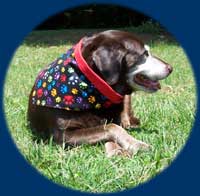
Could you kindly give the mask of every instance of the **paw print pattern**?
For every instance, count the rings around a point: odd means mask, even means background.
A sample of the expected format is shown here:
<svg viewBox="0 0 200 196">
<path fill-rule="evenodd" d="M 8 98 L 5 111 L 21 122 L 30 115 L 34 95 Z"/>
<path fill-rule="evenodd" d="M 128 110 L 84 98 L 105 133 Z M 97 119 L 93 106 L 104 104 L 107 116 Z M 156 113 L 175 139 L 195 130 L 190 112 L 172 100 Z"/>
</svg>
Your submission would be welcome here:
<svg viewBox="0 0 200 196">
<path fill-rule="evenodd" d="M 64 94 L 68 92 L 68 87 L 64 84 L 62 84 L 60 88 L 61 93 Z"/>
<path fill-rule="evenodd" d="M 60 78 L 60 72 L 56 72 L 54 76 L 54 79 L 57 80 Z"/>
<path fill-rule="evenodd" d="M 80 104 L 82 103 L 83 99 L 82 97 L 77 97 L 76 100 L 77 103 Z"/>
<path fill-rule="evenodd" d="M 57 94 L 57 91 L 54 87 L 51 91 L 51 94 L 54 98 Z"/>
<path fill-rule="evenodd" d="M 42 86 L 44 89 L 47 85 L 47 83 L 45 82 L 43 82 Z"/>
<path fill-rule="evenodd" d="M 84 97 L 84 98 L 88 97 L 88 93 L 86 91 L 82 91 L 82 97 Z"/>
<path fill-rule="evenodd" d="M 66 53 L 62 55 L 56 60 L 52 63 L 46 68 L 40 72 L 36 80 L 32 94 L 32 103 L 37 105 L 56 108 L 68 110 L 72 110 L 76 111 L 92 109 L 99 110 L 102 108 L 106 108 L 111 106 L 112 104 L 106 97 L 102 95 L 80 70 L 75 58 L 74 51 L 74 46 L 66 52 Z"/>
<path fill-rule="evenodd" d="M 63 59 L 59 59 L 57 63 L 59 65 L 63 63 Z M 57 66 L 56 65 L 56 67 L 57 67 Z"/>
<path fill-rule="evenodd" d="M 50 83 L 47 87 L 47 89 L 49 92 L 52 88 L 52 85 Z"/>
<path fill-rule="evenodd" d="M 45 106 L 46 102 L 45 100 L 42 100 L 41 103 L 42 106 Z"/>
<path fill-rule="evenodd" d="M 49 71 L 46 71 L 43 76 L 43 79 L 46 80 L 47 79 L 49 75 Z"/>
<path fill-rule="evenodd" d="M 97 99 L 93 96 L 90 96 L 88 99 L 89 102 L 93 104 L 96 100 Z"/>
<path fill-rule="evenodd" d="M 54 78 L 50 75 L 48 78 L 48 79 L 49 84 L 52 80 Z"/>
<path fill-rule="evenodd" d="M 61 101 L 61 96 L 60 98 L 59 96 L 55 98 L 56 103 L 60 103 Z"/>
<path fill-rule="evenodd" d="M 42 88 L 38 88 L 40 89 L 37 89 L 37 96 L 38 98 L 42 97 L 43 93 L 43 89 Z"/>
<path fill-rule="evenodd" d="M 67 71 L 69 72 L 67 73 L 74 73 L 74 69 L 71 67 L 69 67 Z"/>
<path fill-rule="evenodd" d="M 42 80 L 40 80 L 42 79 L 38 80 L 37 84 L 37 88 L 40 88 L 42 84 Z"/>
<path fill-rule="evenodd" d="M 71 61 L 71 59 L 69 58 L 64 61 L 64 66 L 67 66 Z"/>
<path fill-rule="evenodd" d="M 49 91 L 45 89 L 44 92 L 44 96 L 46 97 L 48 95 Z"/>
<path fill-rule="evenodd" d="M 60 77 L 60 81 L 62 82 L 66 82 L 67 76 L 64 74 L 63 73 Z"/>
<path fill-rule="evenodd" d="M 57 66 L 55 66 L 54 70 L 56 73 L 59 69 L 60 68 L 58 64 Z M 59 59 L 58 63 L 60 61 Z M 61 63 L 60 62 L 60 64 L 61 64 Z"/>
<path fill-rule="evenodd" d="M 82 90 L 83 88 L 83 90 L 87 88 L 88 86 L 85 82 L 81 82 L 79 85 Z"/>
<path fill-rule="evenodd" d="M 75 76 L 73 75 L 69 77 L 68 84 L 70 85 L 74 85 L 78 83 L 78 78 L 79 80 L 78 76 Z"/>
<path fill-rule="evenodd" d="M 64 101 L 66 105 L 72 105 L 74 102 L 74 100 L 73 96 L 67 95 L 69 96 L 64 96 Z"/>
<path fill-rule="evenodd" d="M 96 109 L 100 109 L 101 108 L 101 104 L 97 103 L 95 106 Z"/>
<path fill-rule="evenodd" d="M 52 66 L 49 70 L 49 74 L 52 74 L 54 72 L 54 68 Z"/>
<path fill-rule="evenodd" d="M 65 67 L 62 67 L 61 70 L 62 73 L 65 72 Z"/>
<path fill-rule="evenodd" d="M 78 89 L 74 88 L 72 88 L 71 92 L 73 92 L 71 93 L 75 95 L 78 94 Z"/>
</svg>

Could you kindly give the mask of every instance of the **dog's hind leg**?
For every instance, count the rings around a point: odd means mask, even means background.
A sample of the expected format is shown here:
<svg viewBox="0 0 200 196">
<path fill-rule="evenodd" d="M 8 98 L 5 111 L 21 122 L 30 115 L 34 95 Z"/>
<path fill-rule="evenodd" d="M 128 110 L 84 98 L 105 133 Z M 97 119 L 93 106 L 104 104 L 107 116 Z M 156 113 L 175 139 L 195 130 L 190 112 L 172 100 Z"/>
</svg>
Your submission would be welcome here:
<svg viewBox="0 0 200 196">
<path fill-rule="evenodd" d="M 124 150 L 126 150 L 132 155 L 136 154 L 138 150 L 143 149 L 148 149 L 149 145 L 141 141 L 134 138 L 130 135 L 121 127 L 115 124 L 111 123 L 109 124 L 93 127 L 81 129 L 71 130 L 67 130 L 63 131 L 59 130 L 54 133 L 54 140 L 55 138 L 60 143 L 61 141 L 68 144 L 73 145 L 78 145 L 86 143 L 89 144 L 94 144 L 101 141 L 112 141 L 116 143 L 121 146 Z M 57 139 L 55 136 L 58 136 Z"/>
</svg>

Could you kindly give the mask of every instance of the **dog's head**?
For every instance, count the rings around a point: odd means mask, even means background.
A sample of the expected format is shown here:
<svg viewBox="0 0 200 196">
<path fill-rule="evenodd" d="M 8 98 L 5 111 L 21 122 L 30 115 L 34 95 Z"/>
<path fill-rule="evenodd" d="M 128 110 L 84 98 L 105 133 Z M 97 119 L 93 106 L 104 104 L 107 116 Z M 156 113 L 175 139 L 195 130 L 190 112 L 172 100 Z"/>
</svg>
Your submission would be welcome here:
<svg viewBox="0 0 200 196">
<path fill-rule="evenodd" d="M 156 57 L 151 54 L 149 46 L 145 45 L 144 44 L 144 49 L 145 49 L 143 53 L 139 58 L 137 62 L 132 65 L 128 72 L 127 76 L 129 85 L 134 89 L 137 90 L 142 90 L 148 92 L 154 92 L 161 88 L 160 85 L 159 80 L 165 79 L 172 71 L 172 67 L 168 64 L 162 60 L 157 57 Z"/>
<path fill-rule="evenodd" d="M 82 52 L 83 56 L 87 62 L 93 69 L 99 75 L 111 86 L 118 92 L 122 94 L 130 94 L 132 91 L 141 90 L 148 92 L 154 92 L 160 89 L 160 85 L 159 81 L 167 77 L 172 71 L 172 67 L 168 64 L 162 60 L 152 55 L 148 46 L 144 44 L 132 34 L 127 32 L 117 31 L 109 30 L 111 31 L 105 31 L 83 39 L 83 43 Z"/>
</svg>

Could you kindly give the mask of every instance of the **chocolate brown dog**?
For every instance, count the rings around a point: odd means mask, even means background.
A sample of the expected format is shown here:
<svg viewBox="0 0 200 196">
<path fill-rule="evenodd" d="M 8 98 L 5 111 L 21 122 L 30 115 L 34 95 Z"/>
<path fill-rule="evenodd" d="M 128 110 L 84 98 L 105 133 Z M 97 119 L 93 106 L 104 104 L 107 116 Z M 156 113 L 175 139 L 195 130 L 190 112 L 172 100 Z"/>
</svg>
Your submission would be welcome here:
<svg viewBox="0 0 200 196">
<path fill-rule="evenodd" d="M 148 46 L 144 45 L 140 40 L 130 33 L 121 31 L 109 30 L 94 35 L 89 37 L 85 37 L 77 44 L 43 70 L 42 70 L 37 78 L 29 97 L 28 119 L 32 129 L 43 135 L 48 136 L 52 135 L 55 142 L 60 143 L 65 143 L 71 145 L 78 145 L 84 143 L 94 144 L 100 141 L 106 141 L 105 147 L 108 156 L 124 153 L 128 155 L 133 155 L 140 149 L 147 149 L 149 145 L 134 138 L 126 132 L 124 128 L 136 127 L 139 123 L 139 119 L 135 118 L 131 109 L 131 99 L 130 94 L 135 91 L 140 90 L 151 92 L 155 92 L 161 87 L 158 81 L 165 78 L 173 71 L 170 65 L 151 54 Z"/>
</svg>

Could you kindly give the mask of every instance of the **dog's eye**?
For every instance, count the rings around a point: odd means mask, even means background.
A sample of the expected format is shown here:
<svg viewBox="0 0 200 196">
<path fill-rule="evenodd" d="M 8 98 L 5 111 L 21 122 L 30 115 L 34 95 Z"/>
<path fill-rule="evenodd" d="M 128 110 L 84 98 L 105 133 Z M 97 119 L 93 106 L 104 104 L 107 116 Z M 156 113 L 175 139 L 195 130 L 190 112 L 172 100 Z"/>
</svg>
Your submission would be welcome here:
<svg viewBox="0 0 200 196">
<path fill-rule="evenodd" d="M 139 57 L 136 62 L 135 64 L 138 65 L 145 63 L 147 57 L 143 55 L 139 56 Z"/>
<path fill-rule="evenodd" d="M 149 55 L 149 51 L 145 50 L 143 54 L 140 56 L 139 57 L 136 64 L 141 64 L 145 63 L 146 60 Z"/>
<path fill-rule="evenodd" d="M 146 50 L 145 50 L 142 56 L 147 57 L 149 56 L 149 52 Z"/>
</svg>

